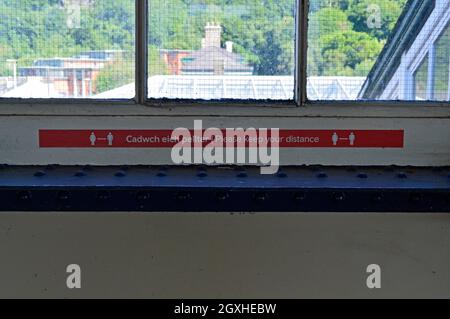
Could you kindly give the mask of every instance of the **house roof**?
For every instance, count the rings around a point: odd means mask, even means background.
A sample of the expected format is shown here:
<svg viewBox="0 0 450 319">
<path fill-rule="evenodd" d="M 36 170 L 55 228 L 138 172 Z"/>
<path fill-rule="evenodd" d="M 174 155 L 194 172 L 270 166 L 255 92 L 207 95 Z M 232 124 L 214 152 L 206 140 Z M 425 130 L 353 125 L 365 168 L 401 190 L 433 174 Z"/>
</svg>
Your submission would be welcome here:
<svg viewBox="0 0 450 319">
<path fill-rule="evenodd" d="M 406 5 L 398 21 L 387 42 L 379 56 L 374 66 L 370 72 L 358 96 L 358 99 L 372 100 L 379 98 L 385 88 L 400 65 L 402 55 L 412 44 L 426 22 L 428 17 L 435 7 L 437 0 L 409 0 Z"/>
<path fill-rule="evenodd" d="M 215 64 L 218 59 L 224 62 L 225 72 L 253 72 L 253 67 L 245 63 L 243 59 L 240 55 L 233 53 L 229 52 L 223 48 L 213 47 L 206 47 L 194 52 L 183 59 L 182 72 L 213 72 L 215 68 Z"/>
</svg>

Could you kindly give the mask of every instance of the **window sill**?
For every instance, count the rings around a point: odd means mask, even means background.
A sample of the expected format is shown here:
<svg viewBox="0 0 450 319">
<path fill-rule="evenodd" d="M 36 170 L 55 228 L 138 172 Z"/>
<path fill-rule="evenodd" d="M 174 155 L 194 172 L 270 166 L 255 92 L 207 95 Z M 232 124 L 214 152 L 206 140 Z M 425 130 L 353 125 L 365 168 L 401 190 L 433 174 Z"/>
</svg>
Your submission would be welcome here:
<svg viewBox="0 0 450 319">
<path fill-rule="evenodd" d="M 78 116 L 82 117 L 89 116 L 135 116 L 162 117 L 191 116 L 206 117 L 210 116 L 215 117 L 219 116 L 227 118 L 232 117 L 272 117 L 307 118 L 311 117 L 330 118 L 450 118 L 450 106 L 448 102 L 394 102 L 382 101 L 378 102 L 332 101 L 309 102 L 306 106 L 297 107 L 293 105 L 266 104 L 258 106 L 232 103 L 225 103 L 221 104 L 204 102 L 200 103 L 171 103 L 156 105 L 140 105 L 132 101 L 117 100 L 99 101 L 76 101 L 72 100 L 64 101 L 24 101 L 13 100 L 0 102 L 0 116 Z"/>
</svg>

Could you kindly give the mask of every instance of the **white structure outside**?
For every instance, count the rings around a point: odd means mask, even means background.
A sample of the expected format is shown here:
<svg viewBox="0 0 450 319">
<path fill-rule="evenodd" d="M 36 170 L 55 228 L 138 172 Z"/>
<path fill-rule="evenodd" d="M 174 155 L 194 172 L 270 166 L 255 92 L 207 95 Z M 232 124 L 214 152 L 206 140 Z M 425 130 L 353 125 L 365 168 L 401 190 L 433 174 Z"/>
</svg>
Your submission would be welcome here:
<svg viewBox="0 0 450 319">
<path fill-rule="evenodd" d="M 55 88 L 52 82 L 46 81 L 41 77 L 28 77 L 25 82 L 17 87 L 7 91 L 0 95 L 1 98 L 57 98 L 61 97 L 62 98 Z"/>
<path fill-rule="evenodd" d="M 279 100 L 292 100 L 294 97 L 294 78 L 291 76 L 161 76 L 150 77 L 148 84 L 150 98 L 187 99 L 202 99 L 206 100 L 219 99 L 247 99 L 262 100 L 266 99 Z M 308 79 L 308 95 L 311 99 L 318 100 L 355 100 L 360 89 L 365 80 L 365 77 L 312 77 Z M 135 90 L 134 82 L 132 83 L 94 96 L 93 98 L 103 99 L 120 98 L 133 98 Z"/>
<path fill-rule="evenodd" d="M 359 92 L 366 79 L 365 77 L 355 77 L 333 76 L 314 76 L 308 77 L 307 84 L 307 95 L 309 100 L 356 100 Z"/>
<path fill-rule="evenodd" d="M 441 66 L 436 64 L 435 53 L 436 43 L 449 26 L 450 20 L 450 0 L 436 0 L 436 5 L 425 24 L 409 49 L 404 52 L 402 56 L 400 65 L 394 75 L 389 81 L 381 95 L 378 99 L 383 100 L 433 100 L 434 83 L 436 68 L 445 67 L 449 68 L 450 75 L 450 63 Z M 427 80 L 425 96 L 421 98 L 415 88 L 416 84 L 415 76 L 422 64 L 428 57 L 428 65 L 426 70 Z M 448 85 L 448 93 L 447 100 L 450 101 L 450 78 L 447 83 Z"/>
<path fill-rule="evenodd" d="M 253 99 L 292 100 L 294 97 L 294 78 L 291 76 L 154 76 L 149 79 L 149 98 L 156 98 L 181 99 L 203 99 L 207 100 L 222 99 Z"/>
</svg>

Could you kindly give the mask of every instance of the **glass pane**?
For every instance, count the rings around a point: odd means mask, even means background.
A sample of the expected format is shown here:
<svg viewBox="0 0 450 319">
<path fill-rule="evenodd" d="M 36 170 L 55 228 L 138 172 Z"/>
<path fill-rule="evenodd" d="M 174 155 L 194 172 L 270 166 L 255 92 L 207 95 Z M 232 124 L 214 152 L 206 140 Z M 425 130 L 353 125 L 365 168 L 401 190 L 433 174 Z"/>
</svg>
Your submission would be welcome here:
<svg viewBox="0 0 450 319">
<path fill-rule="evenodd" d="M 415 90 L 417 99 L 427 100 L 426 89 L 428 73 L 427 65 L 423 66 L 416 75 L 410 67 L 419 63 L 418 59 L 428 52 L 433 43 L 429 40 L 442 33 L 445 22 L 450 20 L 448 1 L 373 0 L 310 0 L 308 51 L 308 86 L 307 90 L 308 98 L 312 100 L 412 100 Z M 436 66 L 440 71 L 435 74 L 439 79 L 436 95 L 441 100 L 445 92 L 444 81 L 448 81 L 449 46 L 448 37 L 444 35 L 438 51 Z"/>
<path fill-rule="evenodd" d="M 261 1 L 257 0 L 213 0 L 209 1 L 199 0 L 184 1 L 180 0 L 151 0 L 149 10 L 149 98 L 221 100 L 220 99 L 284 100 L 294 100 L 295 43 L 295 26 L 296 0 Z"/>
<path fill-rule="evenodd" d="M 414 82 L 415 86 L 414 90 L 415 94 L 415 100 L 419 101 L 423 100 L 422 101 L 427 99 L 427 94 L 428 74 L 428 70 L 429 60 L 428 55 L 421 64 L 414 76 Z"/>
<path fill-rule="evenodd" d="M 135 94 L 134 85 L 128 85 L 134 81 L 135 19 L 135 0 L 129 0 L 29 0 L 25 1 L 9 0 L 0 0 L 0 97 L 9 98 L 133 98 Z"/>
<path fill-rule="evenodd" d="M 436 44 L 436 64 L 434 86 L 435 84 L 434 93 L 434 99 L 440 101 L 450 101 L 450 73 L 449 75 L 450 67 L 450 25 L 448 25 L 445 31 L 438 40 Z"/>
</svg>

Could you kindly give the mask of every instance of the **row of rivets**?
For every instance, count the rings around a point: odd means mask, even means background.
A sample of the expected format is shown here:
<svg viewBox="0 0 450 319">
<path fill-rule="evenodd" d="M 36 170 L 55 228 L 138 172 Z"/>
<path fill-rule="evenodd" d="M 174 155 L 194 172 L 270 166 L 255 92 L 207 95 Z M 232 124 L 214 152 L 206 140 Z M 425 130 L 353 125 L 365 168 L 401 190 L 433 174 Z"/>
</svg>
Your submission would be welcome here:
<svg viewBox="0 0 450 319">
<path fill-rule="evenodd" d="M 127 176 L 127 168 L 123 168 L 115 173 L 114 172 L 114 176 L 122 178 Z M 88 172 L 84 169 L 76 172 L 74 175 L 76 177 L 86 177 Z M 250 175 L 245 171 L 243 170 L 237 173 L 237 178 L 246 178 Z M 208 174 L 206 170 L 201 170 L 197 173 L 197 177 L 204 178 L 208 177 Z M 167 170 L 161 169 L 156 176 L 159 177 L 168 177 Z M 34 177 L 43 177 L 48 174 L 44 171 L 38 171 L 34 173 Z M 324 179 L 329 177 L 327 173 L 323 172 L 319 172 L 316 176 L 320 179 Z M 397 178 L 402 179 L 407 179 L 409 175 L 403 172 L 399 172 L 401 173 L 396 174 Z M 368 179 L 369 177 L 367 173 L 360 173 L 355 176 L 361 179 Z M 280 178 L 287 178 L 288 174 L 284 172 L 279 172 L 276 176 Z M 450 174 L 448 174 L 448 178 L 450 179 Z"/>
<path fill-rule="evenodd" d="M 21 202 L 27 202 L 31 200 L 33 194 L 29 191 L 22 191 L 17 194 L 17 199 Z M 421 193 L 410 193 L 409 200 L 414 203 L 424 202 L 425 195 Z M 252 197 L 257 201 L 262 203 L 270 198 L 269 192 L 258 192 Z M 111 193 L 107 191 L 101 191 L 97 193 L 97 200 L 104 202 L 110 200 L 112 197 Z M 192 194 L 189 192 L 179 192 L 174 196 L 179 201 L 187 201 L 192 199 Z M 138 192 L 136 195 L 136 199 L 141 202 L 144 202 L 150 200 L 151 196 L 149 192 Z M 66 202 L 70 200 L 71 194 L 67 191 L 60 191 L 57 196 L 59 201 Z M 335 192 L 331 194 L 333 199 L 338 202 L 344 201 L 347 197 L 345 192 Z M 218 200 L 223 201 L 230 199 L 230 192 L 217 192 L 216 197 Z M 294 194 L 294 200 L 299 201 L 303 201 L 307 199 L 307 193 L 303 192 L 298 192 Z M 377 193 L 371 197 L 374 202 L 381 202 L 384 198 L 384 193 Z"/>
</svg>

